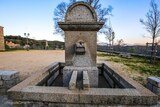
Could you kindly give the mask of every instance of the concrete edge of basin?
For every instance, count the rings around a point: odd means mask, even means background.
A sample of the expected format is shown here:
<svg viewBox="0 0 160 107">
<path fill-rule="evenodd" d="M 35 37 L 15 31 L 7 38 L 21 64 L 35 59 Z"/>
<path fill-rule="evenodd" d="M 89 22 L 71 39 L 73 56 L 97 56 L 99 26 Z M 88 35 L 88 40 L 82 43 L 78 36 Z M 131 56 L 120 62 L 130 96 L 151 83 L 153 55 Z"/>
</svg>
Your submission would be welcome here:
<svg viewBox="0 0 160 107">
<path fill-rule="evenodd" d="M 25 80 L 8 90 L 8 95 L 11 100 L 16 101 L 28 101 L 45 102 L 58 103 L 83 104 L 113 104 L 132 105 L 152 105 L 157 104 L 158 98 L 158 96 L 154 94 L 144 87 L 135 81 L 124 75 L 120 72 L 116 70 L 110 65 L 106 63 L 103 64 L 105 64 L 111 69 L 115 71 L 116 73 L 122 77 L 132 85 L 136 88 L 119 89 L 115 88 L 116 89 L 110 88 L 90 88 L 90 90 L 69 90 L 68 87 L 52 87 L 36 86 L 37 83 L 46 76 L 49 75 L 49 69 L 55 67 L 53 66 L 57 66 L 60 62 L 56 62 L 41 70 L 37 72 Z"/>
</svg>

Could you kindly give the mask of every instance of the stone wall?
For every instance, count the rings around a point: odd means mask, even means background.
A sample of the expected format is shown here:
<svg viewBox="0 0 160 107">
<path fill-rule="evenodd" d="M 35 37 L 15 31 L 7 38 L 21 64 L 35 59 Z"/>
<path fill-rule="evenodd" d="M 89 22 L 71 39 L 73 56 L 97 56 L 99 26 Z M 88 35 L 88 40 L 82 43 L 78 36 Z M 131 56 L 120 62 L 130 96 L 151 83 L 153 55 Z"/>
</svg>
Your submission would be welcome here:
<svg viewBox="0 0 160 107">
<path fill-rule="evenodd" d="M 153 92 L 154 93 L 158 95 L 160 99 L 160 77 L 148 77 L 147 80 L 147 88 Z"/>
<path fill-rule="evenodd" d="M 9 89 L 18 83 L 19 83 L 19 73 L 16 71 L 0 71 L 0 95 L 2 95 L 6 94 L 7 90 Z"/>
<path fill-rule="evenodd" d="M 4 27 L 0 26 L 0 51 L 4 51 L 5 50 L 4 39 L 3 28 Z"/>
</svg>

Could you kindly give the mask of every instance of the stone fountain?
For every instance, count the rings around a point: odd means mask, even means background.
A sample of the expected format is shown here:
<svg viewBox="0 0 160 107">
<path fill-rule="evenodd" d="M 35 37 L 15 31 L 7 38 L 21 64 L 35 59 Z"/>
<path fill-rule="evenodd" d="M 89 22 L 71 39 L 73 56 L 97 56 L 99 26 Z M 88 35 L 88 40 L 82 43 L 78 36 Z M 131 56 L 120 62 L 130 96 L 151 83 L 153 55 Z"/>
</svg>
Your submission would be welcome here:
<svg viewBox="0 0 160 107">
<path fill-rule="evenodd" d="M 65 33 L 65 63 L 60 62 L 56 62 L 41 70 L 36 73 L 17 85 L 12 88 L 8 91 L 9 98 L 14 101 L 14 106 L 19 107 L 35 107 L 39 106 L 48 107 L 95 107 L 118 106 L 122 106 L 126 107 L 131 105 L 134 106 L 149 106 L 157 104 L 158 98 L 157 96 L 133 80 L 127 77 L 123 74 L 115 69 L 110 65 L 105 63 L 97 64 L 96 54 L 97 46 L 97 31 L 103 26 L 104 22 L 97 22 L 97 18 L 95 10 L 87 3 L 83 2 L 76 2 L 68 8 L 65 18 L 65 22 L 60 22 L 58 23 L 60 27 Z"/>
<path fill-rule="evenodd" d="M 69 81 L 71 77 L 71 75 L 75 70 L 77 73 L 77 78 L 79 78 L 77 83 L 79 84 L 79 88 L 83 88 L 83 85 L 81 84 L 83 79 L 83 72 L 86 71 L 86 73 L 89 79 L 89 83 L 91 87 L 98 87 L 98 69 L 96 64 L 97 38 L 97 31 L 102 27 L 104 23 L 102 22 L 97 22 L 97 18 L 96 13 L 93 8 L 89 5 L 85 3 L 79 2 L 69 7 L 65 17 L 65 22 L 59 22 L 59 25 L 62 30 L 64 30 L 65 34 L 65 63 L 66 65 L 63 70 L 63 84 L 64 86 L 68 86 L 69 85 Z"/>
</svg>

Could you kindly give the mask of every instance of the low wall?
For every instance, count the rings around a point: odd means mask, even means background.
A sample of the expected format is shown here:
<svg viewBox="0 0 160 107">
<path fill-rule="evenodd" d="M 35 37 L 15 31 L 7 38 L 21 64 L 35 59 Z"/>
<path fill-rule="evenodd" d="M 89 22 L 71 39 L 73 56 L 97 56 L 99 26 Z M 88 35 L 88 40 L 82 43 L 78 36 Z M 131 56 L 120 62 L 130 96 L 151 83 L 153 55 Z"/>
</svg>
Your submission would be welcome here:
<svg viewBox="0 0 160 107">
<path fill-rule="evenodd" d="M 49 66 L 36 73 L 22 82 L 18 84 L 10 89 L 9 88 L 8 94 L 10 99 L 13 100 L 13 105 L 17 107 L 24 107 L 22 106 L 29 107 L 39 106 L 50 107 L 54 106 L 61 107 L 65 107 L 70 106 L 77 107 L 81 106 L 82 107 L 96 107 L 117 106 L 122 106 L 126 107 L 130 105 L 139 106 L 145 106 L 156 105 L 158 100 L 158 97 L 150 91 L 139 84 L 133 80 L 120 73 L 120 72 L 116 70 L 109 65 L 104 63 L 103 64 L 97 64 L 99 69 L 101 67 L 98 65 L 102 66 L 101 70 L 105 70 L 102 74 L 106 72 L 110 72 L 105 74 L 106 75 L 112 74 L 113 77 L 116 78 L 114 81 L 116 80 L 123 83 L 122 86 L 125 88 L 91 88 L 88 90 L 81 90 L 77 89 L 73 90 L 69 90 L 68 87 L 44 86 L 38 86 L 38 84 L 45 82 L 48 77 L 53 73 L 55 68 L 58 66 L 59 70 L 55 72 L 61 72 L 61 63 L 54 63 Z"/>
<path fill-rule="evenodd" d="M 7 90 L 12 87 L 18 83 L 19 83 L 19 72 L 15 71 L 4 71 L 0 70 L 0 95 L 2 95 L 6 94 Z"/>
</svg>

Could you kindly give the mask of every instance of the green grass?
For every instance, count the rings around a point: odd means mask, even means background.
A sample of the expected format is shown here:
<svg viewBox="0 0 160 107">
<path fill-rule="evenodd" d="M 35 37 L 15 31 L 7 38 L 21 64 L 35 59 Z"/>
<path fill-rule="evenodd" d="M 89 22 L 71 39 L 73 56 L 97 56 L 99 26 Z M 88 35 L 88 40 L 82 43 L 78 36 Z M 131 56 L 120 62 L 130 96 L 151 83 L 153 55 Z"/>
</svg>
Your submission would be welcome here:
<svg viewBox="0 0 160 107">
<path fill-rule="evenodd" d="M 131 56 L 131 58 L 126 58 L 122 57 L 117 54 L 100 53 L 99 53 L 97 55 L 100 57 L 105 57 L 105 60 L 108 61 L 114 62 L 116 63 L 120 63 L 130 68 L 130 72 L 132 73 L 128 74 L 135 80 L 136 80 L 142 84 L 145 84 L 146 80 L 147 77 L 150 76 L 160 76 L 160 61 L 157 60 L 155 64 L 151 64 L 149 60 L 150 59 L 147 59 L 143 57 L 139 57 Z M 136 76 L 133 76 L 134 75 Z"/>
</svg>

